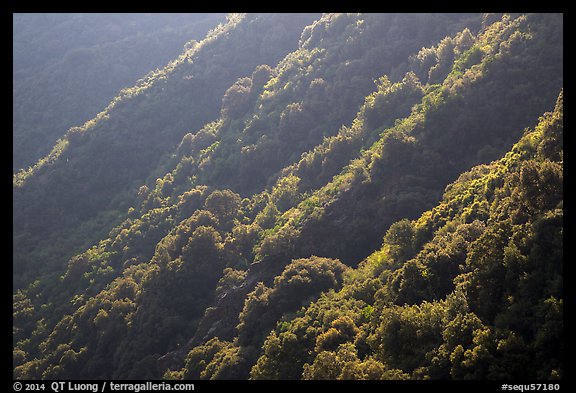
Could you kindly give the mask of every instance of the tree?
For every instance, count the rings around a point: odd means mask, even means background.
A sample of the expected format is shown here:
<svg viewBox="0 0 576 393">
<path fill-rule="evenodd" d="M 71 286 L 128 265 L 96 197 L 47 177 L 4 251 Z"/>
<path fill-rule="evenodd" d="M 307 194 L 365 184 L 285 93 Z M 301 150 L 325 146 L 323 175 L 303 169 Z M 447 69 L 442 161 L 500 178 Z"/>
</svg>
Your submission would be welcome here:
<svg viewBox="0 0 576 393">
<path fill-rule="evenodd" d="M 241 197 L 237 194 L 229 190 L 215 190 L 206 198 L 205 205 L 206 209 L 211 212 L 224 222 L 229 222 L 239 214 L 239 209 L 241 205 Z"/>
<path fill-rule="evenodd" d="M 235 119 L 243 115 L 248 111 L 252 96 L 251 94 L 252 90 L 252 79 L 245 77 L 239 79 L 227 90 L 222 99 L 221 118 L 225 120 L 230 120 Z"/>
<path fill-rule="evenodd" d="M 403 219 L 392 224 L 387 231 L 384 237 L 384 246 L 391 261 L 392 266 L 401 266 L 406 261 L 414 256 L 414 249 L 413 245 L 414 239 L 414 230 L 413 225 L 408 219 Z"/>
</svg>

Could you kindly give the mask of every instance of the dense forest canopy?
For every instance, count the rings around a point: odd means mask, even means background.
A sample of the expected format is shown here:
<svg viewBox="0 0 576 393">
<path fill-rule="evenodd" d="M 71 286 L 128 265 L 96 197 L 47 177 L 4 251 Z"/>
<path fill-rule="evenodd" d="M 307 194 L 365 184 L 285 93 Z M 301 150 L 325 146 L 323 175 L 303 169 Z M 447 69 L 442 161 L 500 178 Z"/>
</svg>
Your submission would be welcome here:
<svg viewBox="0 0 576 393">
<path fill-rule="evenodd" d="M 15 171 L 32 165 L 49 152 L 57 140 L 65 134 L 68 128 L 80 125 L 97 115 L 114 97 L 123 88 L 132 86 L 136 81 L 155 69 L 163 67 L 182 52 L 184 47 L 193 45 L 204 37 L 209 30 L 226 19 L 224 14 L 97 14 L 17 13 L 13 16 L 13 166 Z"/>
<path fill-rule="evenodd" d="M 563 14 L 325 14 L 131 15 L 109 15 L 109 25 L 99 22 L 100 15 L 14 15 L 14 48 L 15 80 L 14 111 L 26 111 L 26 105 L 40 105 L 40 97 L 30 98 L 28 87 L 60 98 L 54 102 L 55 119 L 45 118 L 34 132 L 20 116 L 14 116 L 14 151 L 35 133 L 56 135 L 44 157 L 13 175 L 13 372 L 16 379 L 474 379 L 545 380 L 563 378 Z M 90 59 L 85 84 L 97 84 L 101 73 L 119 74 L 143 56 L 148 44 L 172 58 L 149 52 L 164 64 L 149 67 L 149 73 L 102 104 L 93 93 L 82 103 L 82 91 L 52 87 L 46 77 L 73 78 L 54 70 Z M 75 50 L 56 45 L 80 24 L 88 30 Z M 32 39 L 45 50 L 26 57 Z M 117 51 L 126 55 L 110 65 L 103 60 Z M 163 43 L 169 39 L 178 49 L 170 56 Z M 45 30 L 31 22 L 36 18 L 55 27 Z M 94 117 L 83 121 L 80 107 Z M 144 24 L 150 33 L 138 33 Z"/>
</svg>

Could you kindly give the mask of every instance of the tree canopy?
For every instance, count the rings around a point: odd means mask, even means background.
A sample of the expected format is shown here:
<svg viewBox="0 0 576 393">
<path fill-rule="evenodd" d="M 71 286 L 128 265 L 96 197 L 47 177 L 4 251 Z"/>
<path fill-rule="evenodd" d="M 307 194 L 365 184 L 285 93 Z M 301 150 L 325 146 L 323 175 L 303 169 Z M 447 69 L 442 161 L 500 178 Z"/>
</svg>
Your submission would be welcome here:
<svg viewBox="0 0 576 393">
<path fill-rule="evenodd" d="M 399 380 L 456 379 L 546 380 L 563 378 L 563 14 L 325 14 L 230 14 L 203 37 L 185 44 L 179 56 L 118 93 L 98 115 L 64 133 L 45 157 L 13 176 L 13 370 L 15 379 L 319 379 Z M 67 53 L 62 62 L 82 64 L 97 53 L 86 47 Z M 14 132 L 26 125 L 15 117 Z M 40 38 L 50 42 L 53 31 Z"/>
</svg>

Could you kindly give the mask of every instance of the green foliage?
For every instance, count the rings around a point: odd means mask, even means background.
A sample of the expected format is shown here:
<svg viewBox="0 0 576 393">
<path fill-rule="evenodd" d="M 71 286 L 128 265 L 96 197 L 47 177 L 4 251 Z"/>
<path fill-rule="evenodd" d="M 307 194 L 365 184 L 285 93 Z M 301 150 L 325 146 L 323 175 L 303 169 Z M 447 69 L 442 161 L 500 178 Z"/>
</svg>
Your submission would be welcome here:
<svg viewBox="0 0 576 393">
<path fill-rule="evenodd" d="M 161 67 L 179 55 L 187 41 L 194 39 L 199 40 L 213 27 L 225 19 L 223 14 L 44 14 L 16 13 L 14 17 L 14 131 L 13 170 L 27 167 L 50 152 L 50 147 L 72 127 L 82 124 L 94 116 L 124 87 L 133 84 L 151 70 Z M 71 29 L 82 30 L 80 34 L 70 34 Z M 75 143 L 73 135 L 69 133 L 70 143 Z"/>
<path fill-rule="evenodd" d="M 281 275 L 277 276 L 274 280 L 273 286 L 269 288 L 260 283 L 253 292 L 248 295 L 243 309 L 239 316 L 240 322 L 238 326 L 238 338 L 241 345 L 262 341 L 265 337 L 259 337 L 257 332 L 266 332 L 267 328 L 271 329 L 274 325 L 284 314 L 296 311 L 302 306 L 310 302 L 322 292 L 332 288 L 338 288 L 342 283 L 346 267 L 340 261 L 312 256 L 308 258 L 295 260 L 285 267 Z"/>
<path fill-rule="evenodd" d="M 238 356 L 234 346 L 230 342 L 221 341 L 217 338 L 213 338 L 205 344 L 190 351 L 186 359 L 185 371 L 182 379 L 189 379 L 193 380 L 204 379 L 237 379 L 232 375 L 226 374 L 226 363 L 233 361 Z"/>
<path fill-rule="evenodd" d="M 164 67 L 149 74 L 134 86 L 122 90 L 103 111 L 82 126 L 71 130 L 54 148 L 52 153 L 28 170 L 14 176 L 14 230 L 19 252 L 15 254 L 16 265 L 32 274 L 37 273 L 26 261 L 43 256 L 43 273 L 58 270 L 59 264 L 96 242 L 123 219 L 122 215 L 131 205 L 131 199 L 149 178 L 147 187 L 154 190 L 149 207 L 167 207 L 170 194 L 177 191 L 176 174 L 165 175 L 172 150 L 190 130 L 196 131 L 219 116 L 224 93 L 234 81 L 254 71 L 254 67 L 267 62 L 274 64 L 295 46 L 302 28 L 316 17 L 312 14 L 304 14 L 294 18 L 283 15 L 241 15 L 220 26 L 191 50 L 183 53 Z M 266 35 L 268 50 L 263 44 L 248 46 L 242 44 L 264 40 L 259 29 L 276 28 L 287 23 L 284 34 Z M 44 244 L 36 255 L 29 244 L 41 243 L 56 244 L 59 253 Z M 81 232 L 86 222 L 93 226 Z"/>
<path fill-rule="evenodd" d="M 551 202 L 528 201 L 519 195 L 527 184 L 538 184 L 539 180 L 523 181 L 522 172 L 532 167 L 533 179 L 541 179 L 535 173 L 561 173 L 551 169 L 558 163 L 544 157 L 536 158 L 542 145 L 553 146 L 560 142 L 551 140 L 550 128 L 559 137 L 558 125 L 562 120 L 561 107 L 557 106 L 556 111 L 543 117 L 534 131 L 528 130 L 508 155 L 491 165 L 473 169 L 447 188 L 444 199 L 433 211 L 425 213 L 416 221 L 400 221 L 389 230 L 381 250 L 369 259 L 340 291 L 321 298 L 307 307 L 303 314 L 280 325 L 281 330 L 270 335 L 263 346 L 264 352 L 252 370 L 252 378 L 359 379 L 488 379 L 533 378 L 554 379 L 561 375 L 562 333 L 562 288 L 556 280 L 561 278 L 562 251 L 561 240 L 561 181 L 551 181 L 554 185 L 543 195 L 552 197 Z M 343 298 L 350 302 L 362 293 L 354 289 L 360 282 L 372 280 L 372 274 L 377 274 L 385 283 L 357 307 L 345 308 Z M 395 264 L 379 262 L 393 259 L 388 255 L 408 247 L 413 258 Z M 469 222 L 469 207 L 481 202 L 490 207 L 480 219 Z M 421 237 L 418 232 L 427 227 L 437 228 L 431 237 Z M 520 210 L 524 212 L 522 221 L 511 223 L 510 217 L 516 217 Z M 289 367 L 289 373 L 278 372 Z M 547 175 L 547 180 L 558 175 Z M 546 341 L 548 349 L 541 346 Z"/>
<path fill-rule="evenodd" d="M 560 15 L 329 14 L 261 15 L 230 14 L 227 23 L 217 27 L 203 40 L 189 45 L 182 56 L 122 93 L 97 118 L 71 131 L 37 167 L 14 177 L 14 244 L 13 361 L 15 378 L 219 379 L 554 379 L 563 374 L 563 92 L 558 96 L 553 113 L 546 113 L 562 85 Z"/>
</svg>

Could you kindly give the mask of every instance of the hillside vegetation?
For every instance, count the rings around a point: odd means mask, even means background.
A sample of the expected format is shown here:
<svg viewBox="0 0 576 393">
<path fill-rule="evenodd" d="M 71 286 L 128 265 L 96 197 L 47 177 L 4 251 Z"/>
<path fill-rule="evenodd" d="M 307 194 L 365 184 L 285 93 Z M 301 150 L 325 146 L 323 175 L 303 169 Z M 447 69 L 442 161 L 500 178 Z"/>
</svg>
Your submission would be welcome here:
<svg viewBox="0 0 576 393">
<path fill-rule="evenodd" d="M 63 136 L 70 127 L 80 125 L 97 115 L 121 89 L 134 85 L 136 81 L 155 69 L 163 67 L 182 52 L 183 47 L 193 45 L 204 37 L 209 30 L 225 20 L 225 14 L 48 14 L 26 13 L 13 15 L 13 163 L 14 171 L 30 166 L 47 154 L 58 139 Z"/>
<path fill-rule="evenodd" d="M 93 120 L 69 129 L 45 158 L 14 176 L 13 309 L 14 378 L 35 379 L 469 379 L 545 380 L 563 377 L 563 15 L 557 14 L 233 14 L 166 66 L 119 93 Z"/>
</svg>

